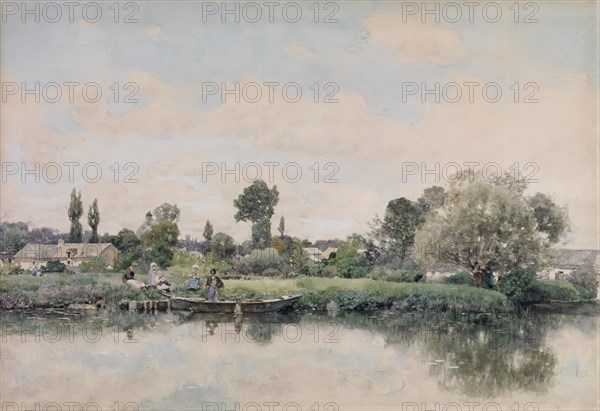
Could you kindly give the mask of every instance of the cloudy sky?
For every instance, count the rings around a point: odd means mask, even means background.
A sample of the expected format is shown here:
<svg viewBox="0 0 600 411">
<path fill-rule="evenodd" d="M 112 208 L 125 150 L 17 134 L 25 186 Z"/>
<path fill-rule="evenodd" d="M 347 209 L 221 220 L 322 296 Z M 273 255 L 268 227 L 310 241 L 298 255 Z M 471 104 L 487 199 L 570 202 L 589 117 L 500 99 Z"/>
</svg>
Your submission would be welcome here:
<svg viewBox="0 0 600 411">
<path fill-rule="evenodd" d="M 288 234 L 311 239 L 342 238 L 353 232 L 367 232 L 367 223 L 394 197 L 418 198 L 424 188 L 443 181 L 467 162 L 492 174 L 500 169 L 530 177 L 529 192 L 544 191 L 569 208 L 573 228 L 567 248 L 598 248 L 598 7 L 596 2 L 528 3 L 481 3 L 487 7 L 447 7 L 431 2 L 431 14 L 419 3 L 362 1 L 269 3 L 155 2 L 109 3 L 84 3 L 73 9 L 63 3 L 38 3 L 27 12 L 20 3 L 3 2 L 1 33 L 1 141 L 2 185 L 0 219 L 68 230 L 67 205 L 72 187 L 82 190 L 85 210 L 97 197 L 101 213 L 100 233 L 139 227 L 147 211 L 164 202 L 177 203 L 182 210 L 180 232 L 200 238 L 206 219 L 241 242 L 250 236 L 250 224 L 234 222 L 233 201 L 258 173 L 281 191 L 272 226 L 285 215 Z"/>
</svg>

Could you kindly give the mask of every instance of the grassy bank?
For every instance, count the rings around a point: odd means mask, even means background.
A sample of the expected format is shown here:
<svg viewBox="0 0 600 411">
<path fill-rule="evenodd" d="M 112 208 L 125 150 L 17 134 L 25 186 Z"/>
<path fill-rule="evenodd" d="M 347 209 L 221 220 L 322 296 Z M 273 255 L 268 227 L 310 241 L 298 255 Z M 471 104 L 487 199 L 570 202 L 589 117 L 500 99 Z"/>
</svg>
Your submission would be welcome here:
<svg viewBox="0 0 600 411">
<path fill-rule="evenodd" d="M 304 297 L 297 304 L 298 309 L 323 310 L 327 307 L 337 306 L 341 310 L 395 309 L 402 311 L 443 311 L 492 313 L 511 311 L 511 305 L 504 295 L 498 292 L 460 285 L 390 282 L 366 279 L 312 278 L 290 279 L 270 279 L 261 278 L 244 280 L 225 280 L 225 287 L 221 292 L 221 299 L 232 299 L 236 297 L 251 298 L 303 293 Z M 148 300 L 165 298 L 153 290 L 136 290 L 123 285 L 119 273 L 96 273 L 92 274 L 52 274 L 42 277 L 20 276 L 3 276 L 0 281 L 0 309 L 63 307 L 73 304 L 92 303 L 102 302 L 107 305 L 113 305 L 122 300 Z M 198 296 L 198 292 L 193 292 L 185 289 L 184 278 L 173 278 L 173 294 L 184 296 Z"/>
<path fill-rule="evenodd" d="M 72 304 L 89 304 L 110 305 L 115 304 L 122 300 L 142 300 L 165 299 L 154 290 L 141 291 L 125 286 L 121 280 L 121 274 L 115 273 L 69 274 L 61 273 L 53 273 L 39 277 L 35 277 L 28 275 L 19 275 L 1 276 L 0 281 L 0 308 L 4 309 L 23 308 L 49 308 L 66 307 Z"/>
</svg>

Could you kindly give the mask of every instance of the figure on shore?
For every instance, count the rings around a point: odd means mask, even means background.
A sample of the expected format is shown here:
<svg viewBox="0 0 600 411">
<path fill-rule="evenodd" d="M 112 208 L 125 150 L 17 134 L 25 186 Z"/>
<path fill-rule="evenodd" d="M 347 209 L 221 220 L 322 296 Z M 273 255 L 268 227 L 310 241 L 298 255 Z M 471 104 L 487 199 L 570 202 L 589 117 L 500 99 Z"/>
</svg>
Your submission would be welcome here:
<svg viewBox="0 0 600 411">
<path fill-rule="evenodd" d="M 201 286 L 199 275 L 199 266 L 197 265 L 193 265 L 192 268 L 190 275 L 187 282 L 187 289 L 190 290 L 196 291 L 200 290 Z"/>
<path fill-rule="evenodd" d="M 150 265 L 150 269 L 148 273 L 148 286 L 156 286 L 158 282 L 158 267 L 156 263 L 152 262 Z"/>
<path fill-rule="evenodd" d="M 218 290 L 224 286 L 224 284 L 220 278 L 216 276 L 216 269 L 210 269 L 210 275 L 207 279 L 206 286 L 208 289 L 208 295 L 207 297 L 209 301 L 214 302 L 218 302 Z"/>
<path fill-rule="evenodd" d="M 136 279 L 135 278 L 135 272 L 137 268 L 137 263 L 133 262 L 128 269 L 126 269 L 122 277 L 122 281 L 131 287 L 140 289 L 146 287 L 146 286 L 143 282 Z"/>
<path fill-rule="evenodd" d="M 157 282 L 156 286 L 158 290 L 166 292 L 166 293 L 170 293 L 170 289 L 171 283 L 167 281 L 163 273 L 158 271 L 158 275 Z"/>
</svg>

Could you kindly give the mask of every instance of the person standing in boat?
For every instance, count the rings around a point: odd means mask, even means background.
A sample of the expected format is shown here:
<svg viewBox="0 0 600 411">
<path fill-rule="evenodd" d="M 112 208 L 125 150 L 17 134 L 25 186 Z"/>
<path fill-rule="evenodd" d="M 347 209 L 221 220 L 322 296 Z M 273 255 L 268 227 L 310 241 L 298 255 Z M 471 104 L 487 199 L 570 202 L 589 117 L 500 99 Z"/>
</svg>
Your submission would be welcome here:
<svg viewBox="0 0 600 411">
<path fill-rule="evenodd" d="M 192 272 L 191 270 L 190 276 L 187 282 L 187 286 L 188 290 L 190 290 L 197 291 L 201 289 L 201 284 L 199 276 L 199 266 L 197 265 L 193 265 L 192 268 Z"/>
<path fill-rule="evenodd" d="M 224 286 L 224 284 L 220 278 L 216 276 L 216 269 L 210 269 L 210 275 L 207 279 L 206 286 L 208 289 L 208 295 L 207 297 L 209 301 L 214 302 L 218 301 L 218 290 Z"/>
<path fill-rule="evenodd" d="M 158 267 L 156 263 L 152 262 L 150 265 L 150 269 L 148 273 L 148 286 L 156 286 L 158 282 Z"/>
</svg>

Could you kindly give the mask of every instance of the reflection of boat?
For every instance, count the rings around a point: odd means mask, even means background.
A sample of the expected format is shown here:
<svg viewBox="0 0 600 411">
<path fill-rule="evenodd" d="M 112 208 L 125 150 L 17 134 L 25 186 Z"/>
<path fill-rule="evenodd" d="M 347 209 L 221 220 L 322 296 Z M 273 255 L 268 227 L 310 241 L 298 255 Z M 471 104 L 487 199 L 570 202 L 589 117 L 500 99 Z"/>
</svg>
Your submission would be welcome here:
<svg viewBox="0 0 600 411">
<path fill-rule="evenodd" d="M 202 313 L 234 313 L 236 301 L 225 301 L 211 302 L 202 298 L 188 298 L 171 296 L 171 308 L 174 310 L 185 310 Z M 294 296 L 282 296 L 278 298 L 241 300 L 241 308 L 243 313 L 267 313 L 280 311 L 292 306 L 302 295 Z"/>
</svg>

